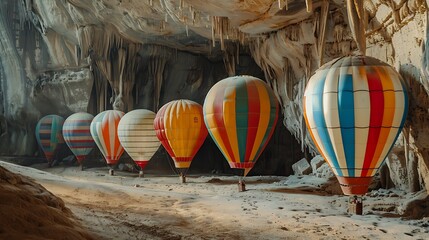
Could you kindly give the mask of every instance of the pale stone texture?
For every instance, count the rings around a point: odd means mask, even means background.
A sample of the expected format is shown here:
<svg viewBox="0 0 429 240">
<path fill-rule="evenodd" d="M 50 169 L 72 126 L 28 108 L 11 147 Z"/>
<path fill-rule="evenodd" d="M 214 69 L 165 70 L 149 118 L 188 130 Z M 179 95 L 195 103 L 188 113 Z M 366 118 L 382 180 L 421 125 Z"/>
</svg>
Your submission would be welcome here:
<svg viewBox="0 0 429 240">
<path fill-rule="evenodd" d="M 310 164 L 308 162 L 305 158 L 302 159 L 292 165 L 292 168 L 295 175 L 306 175 L 310 174 L 312 169 L 311 168 Z"/>
<path fill-rule="evenodd" d="M 310 162 L 312 170 L 312 173 L 316 173 L 319 168 L 325 163 L 325 161 L 321 155 L 316 155 Z"/>
</svg>

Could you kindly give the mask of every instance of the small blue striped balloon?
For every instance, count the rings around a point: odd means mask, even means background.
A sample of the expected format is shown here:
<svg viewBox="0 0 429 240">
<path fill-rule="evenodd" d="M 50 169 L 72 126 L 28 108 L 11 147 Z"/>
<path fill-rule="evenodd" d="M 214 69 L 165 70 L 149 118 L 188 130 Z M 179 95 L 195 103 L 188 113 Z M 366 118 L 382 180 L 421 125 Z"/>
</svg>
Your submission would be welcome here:
<svg viewBox="0 0 429 240">
<path fill-rule="evenodd" d="M 79 112 L 71 115 L 65 120 L 63 128 L 63 134 L 65 142 L 76 157 L 80 164 L 95 146 L 95 143 L 91 135 L 90 130 L 90 125 L 94 117 L 94 116 L 88 113 L 83 112 Z"/>
</svg>

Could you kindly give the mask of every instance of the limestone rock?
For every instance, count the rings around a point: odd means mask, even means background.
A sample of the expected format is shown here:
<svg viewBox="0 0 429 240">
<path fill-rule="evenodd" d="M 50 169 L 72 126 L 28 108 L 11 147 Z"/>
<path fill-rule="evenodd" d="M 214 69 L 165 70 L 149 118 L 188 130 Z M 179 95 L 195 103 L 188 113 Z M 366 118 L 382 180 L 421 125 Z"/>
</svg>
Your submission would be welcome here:
<svg viewBox="0 0 429 240">
<path fill-rule="evenodd" d="M 316 176 L 320 178 L 330 179 L 331 178 L 335 176 L 330 167 L 328 163 L 325 162 L 319 167 L 315 173 Z"/>
<path fill-rule="evenodd" d="M 311 173 L 311 167 L 307 160 L 304 158 L 292 165 L 292 168 L 295 175 L 306 175 Z"/>
<path fill-rule="evenodd" d="M 325 161 L 321 155 L 318 155 L 314 157 L 310 162 L 312 170 L 312 173 L 316 173 L 319 168 L 325 163 Z"/>
</svg>

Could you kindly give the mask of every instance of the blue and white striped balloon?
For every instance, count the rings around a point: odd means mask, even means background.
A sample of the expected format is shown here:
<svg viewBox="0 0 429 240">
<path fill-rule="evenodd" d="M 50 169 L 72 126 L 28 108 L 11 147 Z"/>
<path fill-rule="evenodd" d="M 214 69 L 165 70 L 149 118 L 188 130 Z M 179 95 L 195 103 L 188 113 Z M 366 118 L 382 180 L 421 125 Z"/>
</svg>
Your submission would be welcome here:
<svg viewBox="0 0 429 240">
<path fill-rule="evenodd" d="M 365 186 L 371 179 L 383 162 L 397 138 L 405 122 L 408 103 L 408 97 L 402 78 L 392 67 L 374 58 L 361 56 L 348 56 L 331 61 L 320 68 L 309 81 L 304 96 L 304 115 L 309 132 L 319 151 L 330 165 L 341 184 L 346 185 Z M 361 187 L 359 194 L 366 190 Z"/>
</svg>

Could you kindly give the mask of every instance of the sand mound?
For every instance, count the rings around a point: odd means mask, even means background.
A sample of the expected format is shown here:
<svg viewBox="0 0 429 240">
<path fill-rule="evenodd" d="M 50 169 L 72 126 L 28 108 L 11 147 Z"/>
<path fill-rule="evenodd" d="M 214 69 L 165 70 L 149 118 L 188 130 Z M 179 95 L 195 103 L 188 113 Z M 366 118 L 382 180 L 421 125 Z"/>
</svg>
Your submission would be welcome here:
<svg viewBox="0 0 429 240">
<path fill-rule="evenodd" d="M 12 173 L 0 166 L 0 239 L 96 239 L 88 233 L 77 223 L 73 220 L 73 216 L 70 210 L 66 208 L 63 201 L 46 190 L 45 188 L 26 177 Z"/>
</svg>

